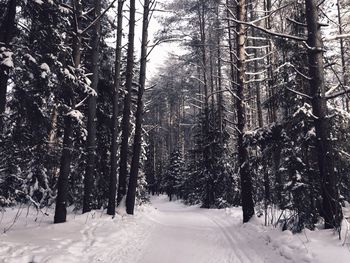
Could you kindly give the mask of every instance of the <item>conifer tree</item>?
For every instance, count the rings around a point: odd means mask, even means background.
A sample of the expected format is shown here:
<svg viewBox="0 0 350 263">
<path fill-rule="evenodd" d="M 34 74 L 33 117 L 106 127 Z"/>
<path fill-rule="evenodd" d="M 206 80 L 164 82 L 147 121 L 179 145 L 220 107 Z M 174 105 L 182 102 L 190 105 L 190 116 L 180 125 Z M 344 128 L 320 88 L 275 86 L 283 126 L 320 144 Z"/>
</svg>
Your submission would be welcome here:
<svg viewBox="0 0 350 263">
<path fill-rule="evenodd" d="M 127 179 L 128 169 L 128 151 L 129 151 L 128 147 L 130 127 L 131 98 L 134 70 L 134 48 L 135 22 L 136 24 L 135 17 L 136 10 L 135 5 L 135 0 L 130 0 L 130 7 L 129 25 L 127 55 L 126 77 L 125 90 L 126 94 L 124 98 L 124 102 L 123 115 L 121 127 L 122 130 L 120 152 L 120 160 L 119 177 L 117 199 L 117 204 L 119 205 L 126 194 Z"/>
</svg>

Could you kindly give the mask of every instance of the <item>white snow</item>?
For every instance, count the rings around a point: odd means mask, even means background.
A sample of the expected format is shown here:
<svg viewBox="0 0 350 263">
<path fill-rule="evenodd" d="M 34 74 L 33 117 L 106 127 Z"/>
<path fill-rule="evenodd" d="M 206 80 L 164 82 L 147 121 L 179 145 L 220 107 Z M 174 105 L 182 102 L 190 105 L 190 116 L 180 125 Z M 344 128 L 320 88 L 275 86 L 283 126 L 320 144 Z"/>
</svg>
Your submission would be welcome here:
<svg viewBox="0 0 350 263">
<path fill-rule="evenodd" d="M 50 68 L 47 63 L 42 63 L 40 66 L 40 67 L 43 71 L 42 70 L 41 76 L 42 78 L 46 78 L 48 74 L 49 72 L 50 74 Z"/>
<path fill-rule="evenodd" d="M 165 262 L 170 263 L 192 262 L 209 263 L 247 263 L 274 262 L 283 263 L 288 261 L 277 252 L 274 248 L 267 246 L 265 241 L 257 238 L 256 234 L 248 228 L 242 227 L 241 220 L 241 212 L 237 210 L 237 217 L 232 218 L 227 215 L 224 210 L 219 210 L 215 209 L 209 210 L 201 209 L 195 206 L 187 207 L 177 202 L 167 203 L 164 196 L 158 199 L 153 199 L 153 205 L 159 212 L 148 217 L 155 222 L 155 226 L 150 236 L 151 242 L 146 242 L 147 246 L 143 250 L 142 260 L 138 263 L 161 263 Z"/>
<path fill-rule="evenodd" d="M 12 58 L 13 52 L 9 51 L 4 51 L 3 53 L 2 51 L 2 56 L 0 56 L 1 59 L 2 57 L 2 60 L 0 64 L 2 64 L 8 67 L 9 68 L 14 68 L 14 63 Z"/>
<path fill-rule="evenodd" d="M 83 120 L 84 116 L 82 112 L 78 110 L 70 110 L 67 114 L 67 116 L 69 116 L 76 119 L 77 120 L 79 124 L 83 124 Z"/>
<path fill-rule="evenodd" d="M 71 11 L 67 8 L 61 5 L 59 5 L 59 9 L 62 13 L 69 14 L 70 12 Z"/>
<path fill-rule="evenodd" d="M 53 211 L 49 211 L 50 217 L 40 214 L 36 215 L 35 210 L 31 210 L 27 218 L 25 209 L 21 212 L 19 221 L 6 233 L 0 235 L 0 263 L 6 263 L 33 262 L 37 263 L 41 262 L 58 263 L 117 262 L 115 263 L 138 262 L 140 253 L 136 252 L 141 248 L 152 228 L 151 222 L 142 218 L 143 212 L 133 217 L 129 216 L 117 216 L 113 219 L 109 216 L 105 215 L 103 211 L 94 211 L 90 213 L 82 215 L 75 215 L 71 213 L 68 218 L 68 222 L 60 224 L 52 224 Z M 10 226 L 18 210 L 16 209 L 5 214 L 12 214 L 1 223 L 1 232 L 6 227 Z"/>
<path fill-rule="evenodd" d="M 65 68 L 64 71 L 63 71 L 66 77 L 71 80 L 75 80 L 75 76 L 72 74 L 70 72 L 68 68 Z"/>
<path fill-rule="evenodd" d="M 6 58 L 0 63 L 8 67 L 9 68 L 13 68 L 14 66 L 14 65 L 13 61 L 11 57 L 8 57 Z"/>
<path fill-rule="evenodd" d="M 36 59 L 32 56 L 29 54 L 25 54 L 24 57 L 25 57 L 30 61 L 34 63 L 37 63 Z"/>
<path fill-rule="evenodd" d="M 42 70 L 47 72 L 50 73 L 50 68 L 47 63 L 42 63 L 40 66 L 40 67 Z"/>
<path fill-rule="evenodd" d="M 40 5 L 44 4 L 43 3 L 43 1 L 41 0 L 35 0 L 33 1 Z"/>
<path fill-rule="evenodd" d="M 68 222 L 61 224 L 52 224 L 53 210 L 36 213 L 34 209 L 21 208 L 9 209 L 0 216 L 0 230 L 11 228 L 0 236 L 0 262 L 46 262 L 50 263 L 63 262 L 71 263 L 78 262 L 165 263 L 257 263 L 265 262 L 276 263 L 294 262 L 298 263 L 307 262 L 324 263 L 328 262 L 349 263 L 350 253 L 347 247 L 347 242 L 338 240 L 338 236 L 331 230 L 310 231 L 306 229 L 303 233 L 294 235 L 289 231 L 282 232 L 278 229 L 263 226 L 260 219 L 255 217 L 247 224 L 241 224 L 242 214 L 240 208 L 218 209 L 201 209 L 197 206 L 188 207 L 178 202 L 168 202 L 166 196 L 152 198 L 152 205 L 138 207 L 135 216 L 118 215 L 114 218 L 109 217 L 101 210 L 82 215 L 76 215 L 72 212 L 69 213 Z"/>
</svg>

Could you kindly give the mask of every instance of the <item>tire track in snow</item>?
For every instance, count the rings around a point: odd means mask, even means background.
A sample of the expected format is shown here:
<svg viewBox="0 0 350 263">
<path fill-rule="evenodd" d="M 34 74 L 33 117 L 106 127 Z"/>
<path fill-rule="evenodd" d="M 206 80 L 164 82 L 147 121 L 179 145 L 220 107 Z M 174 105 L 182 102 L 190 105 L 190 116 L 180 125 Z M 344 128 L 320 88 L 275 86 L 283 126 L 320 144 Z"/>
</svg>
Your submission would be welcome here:
<svg viewBox="0 0 350 263">
<path fill-rule="evenodd" d="M 175 263 L 193 262 L 208 263 L 251 263 L 249 262 L 259 263 L 259 261 L 255 261 L 244 251 L 240 249 L 236 241 L 229 235 L 224 227 L 214 219 L 203 213 L 204 210 L 197 207 L 187 207 L 177 202 L 167 202 L 165 197 L 161 197 L 153 200 L 153 206 L 159 211 L 154 215 L 149 217 L 156 225 L 144 253 L 143 260 L 139 263 L 156 263 L 160 262 Z"/>
<path fill-rule="evenodd" d="M 241 218 L 235 218 L 223 215 L 219 215 L 216 213 L 206 213 L 206 215 L 216 223 L 230 240 L 234 243 L 236 247 L 242 247 L 242 244 L 245 244 L 244 250 L 240 249 L 249 259 L 251 261 L 241 261 L 244 262 L 262 263 L 265 262 L 280 262 L 278 263 L 291 262 L 280 253 L 274 248 L 268 245 L 264 236 L 260 234 L 257 228 L 259 228 L 252 223 L 241 224 Z"/>
<path fill-rule="evenodd" d="M 207 213 L 200 213 L 205 216 L 214 223 L 218 230 L 221 232 L 225 239 L 228 246 L 231 247 L 233 252 L 239 260 L 239 262 L 243 263 L 247 263 L 251 262 L 252 263 L 258 263 L 262 261 L 257 261 L 250 257 L 249 254 L 251 253 L 247 253 L 240 249 L 237 240 L 230 235 L 228 230 L 219 223 L 211 216 L 207 215 Z"/>
<path fill-rule="evenodd" d="M 168 202 L 166 197 L 153 198 L 153 205 L 158 212 L 154 215 L 146 215 L 152 220 L 156 226 L 146 247 L 146 251 L 144 251 L 143 258 L 139 263 L 161 263 L 165 262 L 170 263 L 198 262 L 203 263 L 253 263 L 276 262 L 281 263 L 290 262 L 270 246 L 268 246 L 258 230 L 258 226 L 250 223 L 242 225 L 240 217 L 233 218 L 225 214 L 223 210 L 211 209 L 208 210 L 193 206 L 189 207 L 177 202 Z"/>
</svg>

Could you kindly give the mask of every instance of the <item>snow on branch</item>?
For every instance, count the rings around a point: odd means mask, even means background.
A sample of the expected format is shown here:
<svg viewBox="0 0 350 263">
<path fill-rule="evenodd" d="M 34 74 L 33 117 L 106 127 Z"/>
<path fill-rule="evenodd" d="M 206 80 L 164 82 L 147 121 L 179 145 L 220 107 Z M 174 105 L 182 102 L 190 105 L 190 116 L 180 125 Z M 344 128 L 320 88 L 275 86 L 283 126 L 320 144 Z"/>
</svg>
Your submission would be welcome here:
<svg viewBox="0 0 350 263">
<path fill-rule="evenodd" d="M 113 6 L 117 0 L 113 0 L 107 8 L 92 21 L 85 29 L 80 32 L 81 36 L 82 35 L 88 31 L 91 27 L 95 25 L 97 21 L 103 17 L 112 6 L 113 8 Z"/>
<path fill-rule="evenodd" d="M 262 78 L 260 79 L 256 79 L 245 81 L 243 82 L 246 84 L 260 82 L 266 81 L 268 79 L 266 78 Z"/>
<path fill-rule="evenodd" d="M 300 37 L 282 33 L 277 32 L 267 29 L 256 24 L 255 25 L 255 21 L 250 22 L 242 21 L 235 19 L 232 11 L 230 8 L 226 7 L 227 9 L 230 13 L 232 17 L 228 19 L 236 23 L 240 24 L 257 29 L 263 32 L 272 36 L 288 39 L 296 41 L 307 41 L 307 38 L 303 37 Z M 285 7 L 285 6 L 278 9 L 279 10 Z M 278 11 L 276 10 L 272 11 L 274 12 Z"/>
<path fill-rule="evenodd" d="M 69 116 L 74 119 L 76 119 L 79 124 L 82 125 L 83 123 L 83 117 L 84 117 L 82 113 L 80 111 L 76 110 L 72 110 L 68 112 L 67 115 L 68 116 Z"/>
<path fill-rule="evenodd" d="M 300 96 L 310 99 L 312 99 L 312 97 L 304 93 L 291 89 L 287 87 L 286 89 L 289 91 L 294 93 Z"/>
<path fill-rule="evenodd" d="M 249 62 L 257 61 L 258 60 L 262 60 L 273 54 L 275 52 L 270 52 L 261 57 L 257 57 L 249 59 L 246 60 L 247 64 Z"/>
<path fill-rule="evenodd" d="M 348 94 L 350 93 L 350 89 L 349 87 L 345 87 L 347 88 L 342 91 L 337 92 L 330 94 L 326 96 L 326 99 L 333 99 L 342 95 Z"/>
<path fill-rule="evenodd" d="M 330 41 L 344 39 L 350 38 L 350 32 L 349 34 L 345 34 L 332 36 L 324 38 L 323 41 Z"/>
<path fill-rule="evenodd" d="M 287 18 L 287 20 L 295 24 L 303 27 L 307 27 L 307 25 L 303 23 L 297 21 L 291 18 Z"/>
<path fill-rule="evenodd" d="M 306 103 L 304 103 L 304 105 L 302 107 L 298 108 L 296 112 L 293 115 L 293 117 L 297 116 L 298 114 L 302 113 L 309 117 L 311 117 L 315 119 L 318 119 L 318 117 L 313 114 L 312 107 L 310 104 Z"/>
<path fill-rule="evenodd" d="M 293 68 L 296 72 L 298 74 L 307 80 L 311 80 L 312 78 L 304 74 L 297 69 L 294 65 L 289 62 L 285 62 L 285 63 L 281 65 L 276 69 L 275 68 L 274 72 L 277 73 L 284 67 L 289 67 Z"/>
</svg>

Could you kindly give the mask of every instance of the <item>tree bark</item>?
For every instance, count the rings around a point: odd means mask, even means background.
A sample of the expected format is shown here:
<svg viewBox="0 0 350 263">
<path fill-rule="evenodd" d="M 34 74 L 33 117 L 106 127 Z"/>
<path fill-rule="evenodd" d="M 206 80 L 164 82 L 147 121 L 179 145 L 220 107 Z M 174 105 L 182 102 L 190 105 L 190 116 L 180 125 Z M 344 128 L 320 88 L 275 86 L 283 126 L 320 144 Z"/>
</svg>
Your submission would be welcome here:
<svg viewBox="0 0 350 263">
<path fill-rule="evenodd" d="M 121 58 L 123 31 L 122 22 L 123 24 L 123 7 L 125 0 L 118 0 L 117 27 L 116 53 L 115 68 L 114 82 L 113 97 L 113 106 L 112 127 L 111 150 L 111 166 L 109 188 L 109 196 L 108 203 L 107 214 L 111 215 L 115 215 L 116 197 L 117 171 L 117 156 L 118 144 L 117 140 L 118 134 L 118 127 L 119 101 L 119 91 L 121 83 L 120 82 Z"/>
<path fill-rule="evenodd" d="M 87 163 L 84 181 L 83 213 L 91 211 L 92 207 L 92 193 L 94 182 L 94 175 L 96 167 L 96 121 L 97 95 L 98 90 L 99 70 L 99 43 L 100 39 L 101 23 L 99 18 L 93 27 L 92 44 L 92 74 L 93 72 L 91 88 L 96 92 L 95 96 L 94 94 L 90 95 L 88 102 L 88 110 L 87 133 L 88 131 L 87 140 Z M 101 12 L 101 0 L 95 0 L 95 17 L 99 16 Z"/>
<path fill-rule="evenodd" d="M 236 88 L 235 82 L 236 80 L 235 67 L 236 63 L 236 59 L 234 55 L 235 50 L 234 52 L 235 47 L 234 42 L 232 28 L 232 24 L 230 21 L 231 14 L 228 8 L 233 8 L 229 6 L 232 3 L 228 0 L 226 0 L 227 9 L 226 14 L 227 23 L 228 37 L 229 54 L 230 62 L 229 68 L 230 88 L 233 93 L 235 92 Z M 232 96 L 232 110 L 233 112 L 235 108 L 237 103 L 237 98 L 234 96 Z M 232 117 L 232 122 L 235 123 L 236 121 L 236 117 L 234 113 Z"/>
<path fill-rule="evenodd" d="M 346 69 L 345 54 L 344 39 L 342 38 L 340 38 L 340 48 L 341 62 L 342 72 L 343 82 L 343 86 L 348 86 L 348 75 Z M 343 27 L 341 13 L 341 9 L 340 4 L 341 6 L 340 0 L 337 0 L 337 9 L 338 15 L 339 31 L 338 31 L 340 36 L 341 35 L 343 34 L 343 30 L 342 25 Z M 349 112 L 350 111 L 349 104 L 349 99 L 348 94 L 347 97 L 345 99 L 345 110 Z"/>
<path fill-rule="evenodd" d="M 60 172 L 57 185 L 57 192 L 55 212 L 54 223 L 61 223 L 66 222 L 66 216 L 67 212 L 66 210 L 68 194 L 68 183 L 70 172 L 70 168 L 72 156 L 73 140 L 73 122 L 72 117 L 68 114 L 71 109 L 74 105 L 74 94 L 72 86 L 67 86 L 65 91 L 64 96 L 65 103 L 69 109 L 64 118 L 64 131 L 63 148 L 61 157 L 60 168 Z M 81 35 L 77 32 L 79 32 L 79 24 L 77 19 L 73 19 L 73 23 L 75 27 L 75 33 L 73 39 L 73 45 L 72 45 L 74 65 L 75 69 L 79 68 L 81 60 Z M 74 17 L 80 17 L 81 13 L 81 6 L 79 1 L 75 0 L 74 5 Z"/>
<path fill-rule="evenodd" d="M 200 35 L 201 51 L 202 60 L 203 80 L 204 102 L 204 116 L 203 135 L 207 136 L 209 132 L 209 107 L 208 84 L 207 64 L 206 35 L 206 24 L 205 7 L 205 3 L 202 1 L 198 1 L 198 14 Z M 206 208 L 210 208 L 214 201 L 213 194 L 213 183 L 211 178 L 206 178 L 206 188 L 205 199 L 203 203 L 202 207 Z M 204 162 L 206 166 L 209 165 L 210 156 L 211 156 L 210 148 L 208 146 L 204 151 L 203 158 L 204 156 Z M 205 167 L 208 172 L 210 167 Z"/>
<path fill-rule="evenodd" d="M 268 111 L 269 121 L 270 123 L 278 121 L 277 120 L 277 110 L 276 99 L 275 97 L 276 93 L 274 85 L 275 81 L 274 80 L 273 66 L 274 62 L 273 53 L 272 55 L 273 46 L 272 39 L 270 35 L 268 35 L 268 43 L 266 51 L 268 55 L 267 58 L 268 72 L 267 91 L 269 96 Z M 266 0 L 265 5 L 265 11 L 268 15 L 271 12 L 272 6 L 271 0 Z M 270 16 L 266 18 L 265 23 L 265 27 L 270 30 L 272 21 Z"/>
<path fill-rule="evenodd" d="M 128 170 L 127 168 L 128 156 L 128 144 L 129 138 L 130 122 L 131 100 L 131 93 L 133 77 L 134 63 L 134 46 L 135 24 L 135 0 L 130 0 L 130 11 L 129 24 L 128 47 L 127 55 L 126 78 L 126 82 L 125 86 L 126 94 L 124 100 L 124 105 L 122 123 L 122 135 L 120 153 L 120 162 L 119 179 L 117 199 L 117 204 L 119 205 L 126 193 L 126 182 Z"/>
<path fill-rule="evenodd" d="M 221 0 L 217 0 L 216 7 L 216 18 L 217 38 L 217 81 L 218 85 L 217 86 L 218 96 L 217 101 L 218 113 L 219 123 L 220 127 L 219 127 L 221 134 L 223 130 L 223 111 L 224 107 L 223 105 L 222 84 L 222 73 L 221 52 L 221 37 L 220 22 L 219 18 L 220 16 L 220 12 L 219 8 L 221 4 Z"/>
<path fill-rule="evenodd" d="M 151 2 L 150 0 L 144 0 L 143 22 L 141 50 L 140 71 L 139 86 L 137 103 L 136 118 L 136 123 L 134 139 L 133 148 L 133 153 L 129 180 L 127 196 L 126 201 L 126 209 L 127 213 L 132 215 L 134 211 L 138 174 L 139 170 L 141 150 L 142 136 L 142 129 L 143 107 L 143 103 L 142 99 L 145 88 L 146 76 L 147 55 L 148 35 L 148 31 L 150 6 Z"/>
<path fill-rule="evenodd" d="M 322 214 L 325 220 L 325 228 L 339 228 L 342 220 L 342 212 L 340 204 L 335 172 L 334 157 L 333 149 L 331 141 L 330 128 L 331 130 L 329 119 L 327 116 L 327 106 L 325 96 L 324 63 L 323 62 L 323 45 L 321 35 L 320 25 L 318 21 L 318 9 L 316 0 L 305 0 L 306 12 L 307 16 L 306 17 L 308 33 L 308 51 L 309 67 L 310 85 L 312 101 L 312 109 L 315 117 L 314 122 L 317 140 L 316 141 L 318 160 L 318 164 L 321 182 L 322 194 L 323 201 Z"/>
<path fill-rule="evenodd" d="M 73 128 L 72 117 L 66 115 L 64 118 L 64 130 L 63 147 L 60 166 L 60 172 L 57 184 L 57 192 L 55 212 L 54 219 L 54 223 L 61 223 L 66 222 L 66 216 L 67 212 L 66 208 L 67 204 L 69 180 L 70 171 L 70 167 L 72 155 L 73 139 L 72 140 L 73 132 Z M 73 105 L 72 100 L 73 96 L 71 87 L 67 87 L 65 98 L 65 103 L 68 105 Z"/>
<path fill-rule="evenodd" d="M 246 61 L 245 48 L 246 36 L 245 27 L 243 24 L 237 23 L 236 27 L 237 37 L 237 97 L 238 97 L 236 106 L 237 116 L 237 124 L 238 134 L 237 139 L 238 161 L 238 165 L 240 168 L 241 188 L 241 192 L 243 216 L 243 223 L 248 222 L 254 214 L 254 205 L 252 195 L 252 180 L 251 175 L 249 171 L 248 154 L 247 150 L 244 144 L 244 138 L 243 138 L 245 127 L 245 112 L 244 101 L 245 79 L 245 69 Z M 246 12 L 245 7 L 246 3 L 245 0 L 239 0 L 237 4 L 237 19 L 240 21 L 245 21 L 245 14 Z"/>
<path fill-rule="evenodd" d="M 9 0 L 6 11 L 7 11 L 3 21 L 0 26 L 0 48 L 4 48 L 7 49 L 11 48 L 11 41 L 14 35 L 15 29 L 15 17 L 16 13 L 17 1 L 15 0 Z M 9 68 L 5 65 L 0 65 L 0 133 L 3 129 L 3 114 L 5 113 L 6 103 L 7 88 L 8 80 Z"/>
</svg>

